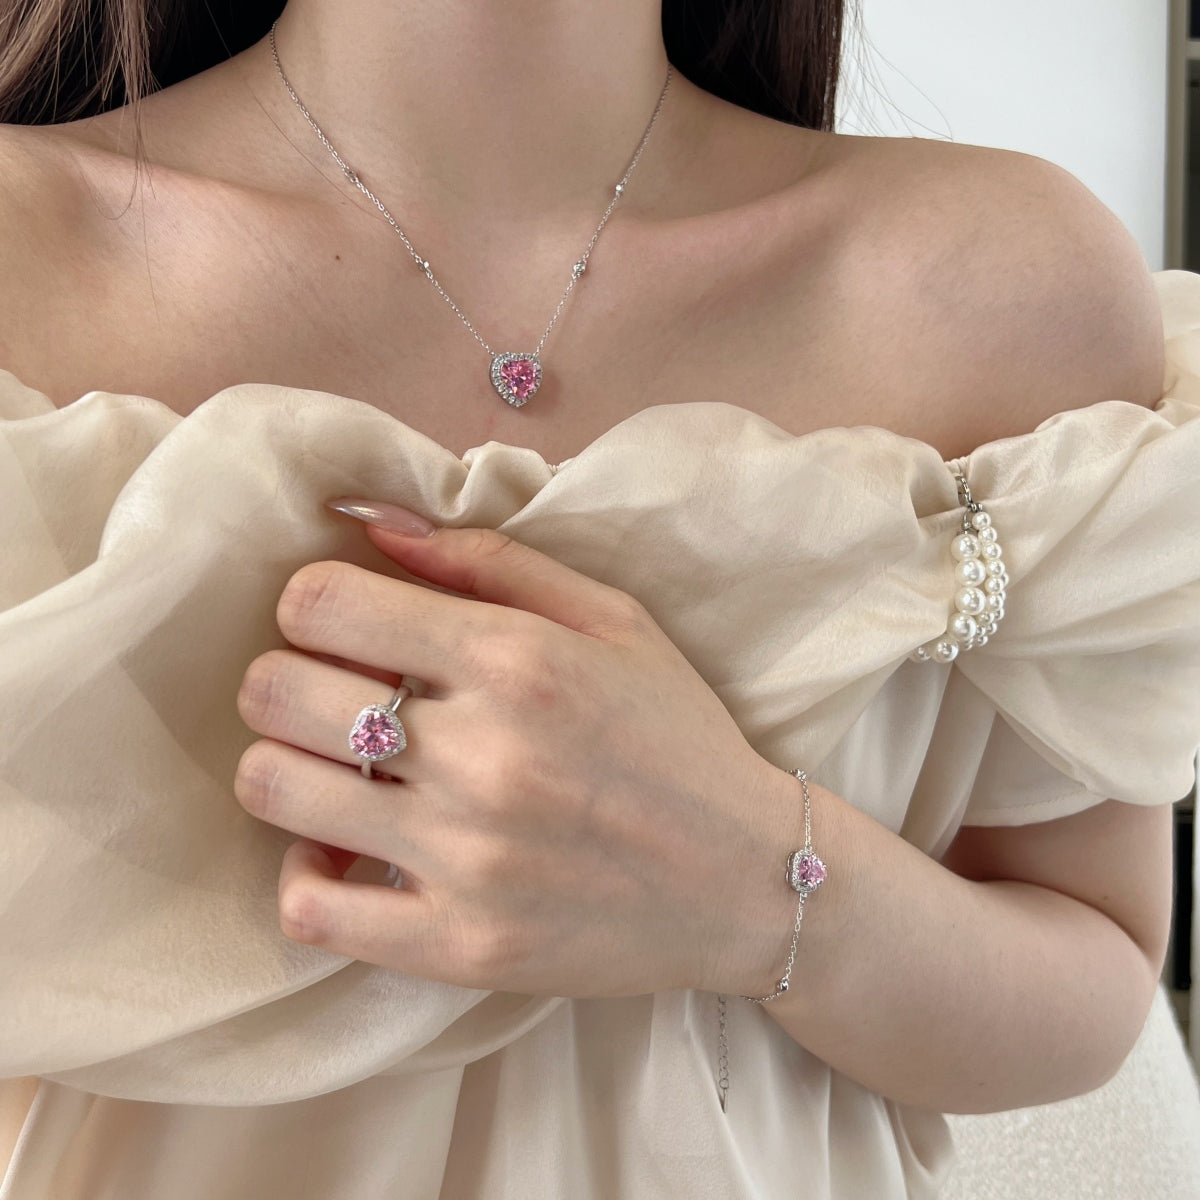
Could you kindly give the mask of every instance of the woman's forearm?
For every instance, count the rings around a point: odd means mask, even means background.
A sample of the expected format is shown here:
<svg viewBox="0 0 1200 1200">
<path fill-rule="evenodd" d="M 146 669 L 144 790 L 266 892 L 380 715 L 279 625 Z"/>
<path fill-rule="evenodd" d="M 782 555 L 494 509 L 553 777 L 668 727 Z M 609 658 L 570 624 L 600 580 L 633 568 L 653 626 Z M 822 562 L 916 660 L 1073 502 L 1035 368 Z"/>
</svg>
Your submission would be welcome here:
<svg viewBox="0 0 1200 1200">
<path fill-rule="evenodd" d="M 1140 1033 L 1157 984 L 1157 971 L 1137 942 L 1103 911 L 1046 886 L 1014 881 L 975 882 L 955 874 L 834 794 L 811 783 L 814 847 L 828 865 L 830 875 L 808 901 L 789 992 L 763 1007 L 792 1038 L 843 1073 L 884 1096 L 920 1107 L 949 1112 L 987 1112 L 1044 1103 L 1089 1091 L 1112 1077 Z M 769 993 L 782 972 L 797 897 L 772 877 L 773 887 L 760 889 L 747 938 L 731 955 L 751 973 L 742 992 Z M 773 921 L 778 964 L 749 968 L 750 956 L 759 955 Z M 780 804 L 799 812 L 796 780 L 781 774 Z"/>
</svg>

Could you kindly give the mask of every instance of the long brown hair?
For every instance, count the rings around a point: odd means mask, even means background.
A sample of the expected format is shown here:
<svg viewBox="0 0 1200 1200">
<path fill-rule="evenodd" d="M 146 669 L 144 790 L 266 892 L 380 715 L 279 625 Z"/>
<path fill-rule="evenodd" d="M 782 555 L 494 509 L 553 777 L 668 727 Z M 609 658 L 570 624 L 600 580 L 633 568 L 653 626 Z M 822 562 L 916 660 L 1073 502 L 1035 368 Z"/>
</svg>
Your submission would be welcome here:
<svg viewBox="0 0 1200 1200">
<path fill-rule="evenodd" d="M 134 104 L 144 95 L 203 71 L 260 40 L 283 9 L 285 0 L 9 0 L 0 7 L 0 123 L 43 124 L 73 120 L 127 104 Z M 846 0 L 663 0 L 663 36 L 669 60 L 699 87 L 740 106 L 795 125 L 822 130 L 833 129 Z"/>
</svg>

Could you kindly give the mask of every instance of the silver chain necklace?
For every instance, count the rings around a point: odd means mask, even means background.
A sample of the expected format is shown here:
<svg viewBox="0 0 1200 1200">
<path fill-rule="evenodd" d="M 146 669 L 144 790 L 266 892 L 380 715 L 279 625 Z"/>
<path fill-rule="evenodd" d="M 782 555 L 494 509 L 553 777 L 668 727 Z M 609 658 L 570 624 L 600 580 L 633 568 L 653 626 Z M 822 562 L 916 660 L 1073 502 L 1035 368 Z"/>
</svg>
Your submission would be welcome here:
<svg viewBox="0 0 1200 1200">
<path fill-rule="evenodd" d="M 615 185 L 613 196 L 583 253 L 572 265 L 571 278 L 541 338 L 533 351 L 497 353 L 481 336 L 471 322 L 441 286 L 430 267 L 430 263 L 420 255 L 382 202 L 364 185 L 356 171 L 350 167 L 329 141 L 295 91 L 284 73 L 279 60 L 273 23 L 270 30 L 270 44 L 275 67 L 290 96 L 349 181 L 371 200 L 403 241 L 416 264 L 491 358 L 490 379 L 497 393 L 512 406 L 519 408 L 538 390 L 543 378 L 541 351 L 569 296 L 587 268 L 589 257 L 609 217 L 626 188 L 665 101 L 672 75 L 672 66 L 668 64 L 667 74 L 658 102 L 635 153 L 621 180 Z"/>
</svg>

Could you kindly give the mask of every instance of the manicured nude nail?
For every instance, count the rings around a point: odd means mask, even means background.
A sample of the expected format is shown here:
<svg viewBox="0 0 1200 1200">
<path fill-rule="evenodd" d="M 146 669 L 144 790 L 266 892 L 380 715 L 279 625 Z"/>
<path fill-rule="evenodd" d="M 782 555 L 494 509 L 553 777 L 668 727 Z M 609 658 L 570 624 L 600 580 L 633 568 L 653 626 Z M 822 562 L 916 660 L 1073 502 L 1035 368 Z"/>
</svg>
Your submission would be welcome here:
<svg viewBox="0 0 1200 1200">
<path fill-rule="evenodd" d="M 424 518 L 403 507 L 383 502 L 361 500 L 355 497 L 326 501 L 328 507 L 366 522 L 405 536 L 427 537 L 436 532 L 437 527 Z"/>
</svg>

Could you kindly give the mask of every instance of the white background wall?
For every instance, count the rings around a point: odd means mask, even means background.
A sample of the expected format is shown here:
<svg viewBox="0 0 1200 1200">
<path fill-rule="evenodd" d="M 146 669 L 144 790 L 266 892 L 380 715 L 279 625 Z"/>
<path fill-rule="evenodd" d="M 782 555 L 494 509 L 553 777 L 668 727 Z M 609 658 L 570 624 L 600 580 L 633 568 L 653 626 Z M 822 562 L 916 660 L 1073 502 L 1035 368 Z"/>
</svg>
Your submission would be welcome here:
<svg viewBox="0 0 1200 1200">
<path fill-rule="evenodd" d="M 932 137 L 1019 150 L 1051 160 L 1075 174 L 1118 215 L 1137 238 L 1153 271 L 1163 266 L 1167 124 L 1168 0 L 894 0 L 862 0 L 862 36 L 848 28 L 844 91 L 839 106 L 841 132 Z"/>
</svg>

